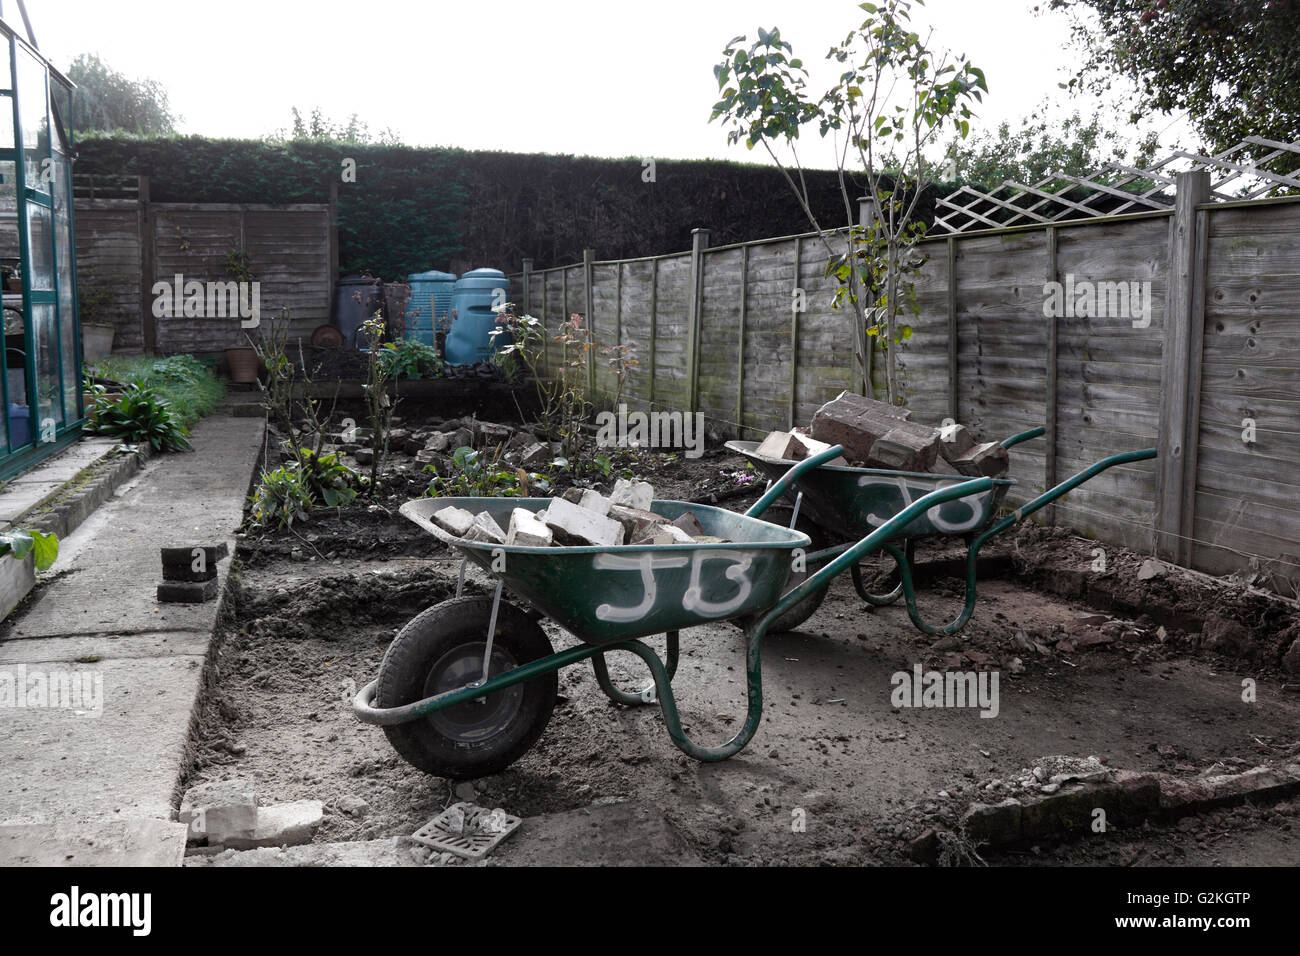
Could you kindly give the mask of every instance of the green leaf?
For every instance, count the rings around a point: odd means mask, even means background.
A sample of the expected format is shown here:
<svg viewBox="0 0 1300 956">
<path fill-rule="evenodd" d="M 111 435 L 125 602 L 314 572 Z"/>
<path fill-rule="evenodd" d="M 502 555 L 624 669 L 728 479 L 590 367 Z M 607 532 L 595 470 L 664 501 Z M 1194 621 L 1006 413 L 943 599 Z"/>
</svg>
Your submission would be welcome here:
<svg viewBox="0 0 1300 956">
<path fill-rule="evenodd" d="M 57 535 L 53 533 L 43 533 L 39 531 L 31 532 L 33 540 L 34 562 L 37 570 L 43 571 L 49 568 L 57 558 L 59 550 L 59 543 Z"/>
</svg>

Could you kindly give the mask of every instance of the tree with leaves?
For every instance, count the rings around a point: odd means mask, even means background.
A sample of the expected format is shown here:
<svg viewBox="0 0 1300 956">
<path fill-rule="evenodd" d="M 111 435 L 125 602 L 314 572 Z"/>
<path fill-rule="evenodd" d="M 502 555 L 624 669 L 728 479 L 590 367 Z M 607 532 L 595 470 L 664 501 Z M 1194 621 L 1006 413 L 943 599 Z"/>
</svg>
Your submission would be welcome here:
<svg viewBox="0 0 1300 956">
<path fill-rule="evenodd" d="M 173 134 L 178 118 L 170 111 L 167 92 L 158 82 L 148 79 L 132 80 L 104 63 L 97 54 L 83 53 L 73 61 L 66 74 L 77 87 L 73 92 L 73 125 L 80 130 L 122 131 L 138 134 Z"/>
<path fill-rule="evenodd" d="M 894 347 L 911 333 L 898 321 L 905 301 L 916 307 L 908 279 L 924 260 L 915 246 L 927 227 L 917 213 L 918 201 L 939 172 L 928 158 L 947 131 L 964 140 L 970 133 L 971 106 L 988 90 L 983 72 L 965 60 L 931 48 L 932 33 L 924 38 L 910 24 L 911 9 L 924 0 L 889 0 L 857 4 L 867 17 L 826 55 L 843 69 L 835 83 L 816 101 L 805 94 L 807 71 L 777 30 L 758 30 L 758 41 L 746 46 L 746 36 L 728 42 L 723 61 L 713 68 L 721 96 L 711 115 L 729 127 L 728 142 L 763 147 L 778 166 L 828 253 L 827 273 L 839 282 L 834 305 L 849 303 L 856 313 L 855 357 L 865 386 L 871 389 L 871 341 L 882 341 L 886 357 L 886 392 L 891 404 L 900 401 Z M 833 139 L 846 226 L 829 231 L 813 213 L 796 142 L 801 131 L 810 127 Z M 857 190 L 851 170 L 862 174 L 868 208 L 867 223 L 861 225 L 855 212 Z M 783 164 L 772 144 L 783 141 L 791 148 L 792 165 Z"/>
<path fill-rule="evenodd" d="M 1085 56 L 1081 67 L 1067 85 L 1072 90 L 1095 94 L 1113 89 L 1118 79 L 1128 79 L 1132 122 L 1155 113 L 1185 113 L 1210 150 L 1223 151 L 1251 135 L 1288 143 L 1300 136 L 1300 0 L 1046 0 L 1046 8 L 1065 12 L 1070 18 L 1073 40 Z"/>
<path fill-rule="evenodd" d="M 1144 167 L 1152 162 L 1157 145 L 1154 133 L 1134 144 L 1099 113 L 1085 119 L 1078 111 L 1059 119 L 1050 116 L 1048 105 L 1045 101 L 1034 113 L 1015 124 L 1004 121 L 993 131 L 984 131 L 971 136 L 964 145 L 957 138 L 950 143 L 948 178 L 992 191 L 1009 180 L 1028 185 L 1049 181 L 1049 188 L 1056 189 L 1067 184 L 1065 180 L 1051 181 L 1061 175 L 1083 178 L 1110 164 Z"/>
</svg>

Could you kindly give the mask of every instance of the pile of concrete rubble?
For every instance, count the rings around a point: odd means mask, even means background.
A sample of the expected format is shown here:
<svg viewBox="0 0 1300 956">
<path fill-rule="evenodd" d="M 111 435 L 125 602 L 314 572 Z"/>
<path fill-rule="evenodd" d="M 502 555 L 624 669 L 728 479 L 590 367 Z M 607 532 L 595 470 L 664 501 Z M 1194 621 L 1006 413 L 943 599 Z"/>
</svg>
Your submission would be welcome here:
<svg viewBox="0 0 1300 956">
<path fill-rule="evenodd" d="M 997 477 L 1006 473 L 1009 463 L 1008 452 L 996 442 L 977 443 L 963 425 L 952 424 L 936 428 L 909 421 L 907 409 L 845 392 L 815 412 L 810 427 L 798 427 L 790 431 L 773 431 L 759 446 L 756 453 L 765 458 L 795 462 L 840 444 L 846 453 L 827 464 L 925 473 L 932 472 L 941 458 L 957 474 L 973 477 Z"/>
<path fill-rule="evenodd" d="M 646 482 L 618 479 L 609 498 L 591 489 L 570 488 L 561 498 L 552 498 L 546 508 L 536 512 L 521 508 L 513 508 L 508 527 L 504 529 L 487 510 L 475 514 L 451 505 L 431 514 L 432 521 L 451 535 L 469 541 L 530 547 L 665 545 L 704 543 L 725 543 L 727 539 L 706 534 L 694 512 L 688 511 L 671 520 L 650 510 L 655 494 L 653 486 Z"/>
</svg>

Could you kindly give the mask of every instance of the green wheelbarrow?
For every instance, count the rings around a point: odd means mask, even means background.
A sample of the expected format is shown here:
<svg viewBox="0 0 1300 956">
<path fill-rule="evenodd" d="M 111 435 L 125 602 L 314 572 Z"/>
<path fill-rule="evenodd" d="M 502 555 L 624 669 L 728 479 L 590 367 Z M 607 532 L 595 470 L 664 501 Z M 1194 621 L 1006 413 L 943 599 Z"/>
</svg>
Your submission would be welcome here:
<svg viewBox="0 0 1300 956">
<path fill-rule="evenodd" d="M 768 491 L 747 515 L 766 514 L 766 518 L 804 531 L 814 542 L 806 563 L 809 569 L 853 548 L 852 541 L 888 526 L 894 531 L 881 542 L 880 551 L 894 559 L 898 582 L 887 592 L 871 591 L 861 566 L 855 561 L 850 568 L 856 590 L 867 603 L 883 607 L 903 596 L 913 625 L 926 634 L 955 634 L 969 622 L 976 604 L 976 573 L 978 553 L 986 542 L 1100 473 L 1114 466 L 1156 458 L 1155 448 L 1107 456 L 996 521 L 997 514 L 1014 479 L 999 479 L 989 488 L 936 502 L 902 524 L 891 520 L 913 503 L 939 490 L 960 486 L 966 481 L 963 477 L 828 465 L 824 463 L 840 455 L 839 447 L 805 460 L 818 462 L 819 467 L 802 468 L 795 462 L 758 456 L 756 442 L 730 440 L 725 446 L 747 458 L 769 481 Z M 915 539 L 932 536 L 961 536 L 966 542 L 964 606 L 956 618 L 944 625 L 932 625 L 923 619 L 917 607 L 912 568 Z M 774 624 L 777 629 L 794 629 L 816 610 L 825 594 L 824 586 Z M 1045 434 L 1040 426 L 1000 442 L 1004 449 Z M 793 502 L 793 506 L 772 504 L 782 496 Z M 829 541 L 845 537 L 853 540 L 834 544 Z"/>
<path fill-rule="evenodd" d="M 797 574 L 811 540 L 803 532 L 718 508 L 667 500 L 653 501 L 652 510 L 670 519 L 692 510 L 708 535 L 728 539 L 722 543 L 551 548 L 495 545 L 452 537 L 431 521 L 432 513 L 452 505 L 475 513 L 486 510 L 503 525 L 514 508 L 541 510 L 551 499 L 437 498 L 408 501 L 399 511 L 496 578 L 493 597 L 462 596 L 464 563 L 456 596 L 424 611 L 405 626 L 387 650 L 376 678 L 353 699 L 354 714 L 363 722 L 381 726 L 399 755 L 421 771 L 458 780 L 498 773 L 528 750 L 544 732 L 556 701 L 559 668 L 591 659 L 600 688 L 615 702 L 630 705 L 659 703 L 671 741 L 683 752 L 700 761 L 721 761 L 741 751 L 757 731 L 763 710 L 760 650 L 772 622 L 935 506 L 994 489 L 999 482 L 982 477 L 935 490 L 906 507 L 806 577 Z M 747 714 L 743 726 L 728 742 L 712 747 L 695 744 L 683 732 L 671 683 L 678 664 L 680 629 L 724 620 L 742 624 L 746 638 Z M 611 651 L 628 651 L 645 661 L 653 682 L 634 692 L 614 687 L 603 655 Z M 580 643 L 556 652 L 534 615 L 502 599 L 503 586 L 574 635 Z M 791 468 L 785 480 L 817 467 L 826 457 L 816 456 Z M 641 639 L 666 633 L 666 660 Z M 775 486 L 763 506 L 781 492 Z"/>
</svg>

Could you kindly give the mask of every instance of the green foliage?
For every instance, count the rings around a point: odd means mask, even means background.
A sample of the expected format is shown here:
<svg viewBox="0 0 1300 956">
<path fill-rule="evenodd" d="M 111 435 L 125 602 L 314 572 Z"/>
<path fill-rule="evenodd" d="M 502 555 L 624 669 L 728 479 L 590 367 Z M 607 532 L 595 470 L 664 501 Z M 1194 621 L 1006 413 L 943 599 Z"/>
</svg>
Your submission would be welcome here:
<svg viewBox="0 0 1300 956">
<path fill-rule="evenodd" d="M 341 507 L 349 503 L 357 496 L 358 474 L 342 463 L 338 455 L 333 453 L 317 453 L 310 449 L 301 449 L 301 465 L 293 462 L 293 467 L 299 471 L 306 486 L 311 493 L 313 502 L 318 501 L 327 507 Z"/>
<path fill-rule="evenodd" d="M 73 122 L 76 130 L 124 131 L 139 134 L 164 134 L 174 132 L 176 118 L 170 111 L 166 89 L 156 81 L 146 79 L 134 81 L 103 63 L 97 54 L 83 53 L 72 62 L 65 75 L 77 85 L 73 95 Z"/>
<path fill-rule="evenodd" d="M 782 174 L 828 254 L 827 274 L 841 282 L 833 305 L 852 304 L 858 316 L 854 345 L 859 371 L 869 381 L 871 353 L 867 337 L 883 333 L 888 363 L 886 371 L 888 401 L 899 401 L 894 349 L 887 347 L 906 338 L 898 322 L 901 306 L 912 298 L 908 283 L 918 266 L 916 244 L 925 231 L 926 216 L 919 202 L 936 175 L 926 155 L 948 130 L 962 140 L 969 136 L 972 108 L 988 90 L 983 72 L 969 61 L 935 49 L 911 27 L 911 9 L 924 0 L 885 0 L 857 4 L 867 17 L 826 55 L 843 69 L 835 83 L 815 100 L 805 91 L 808 73 L 778 29 L 759 30 L 754 44 L 741 35 L 729 41 L 714 71 L 719 93 L 710 120 L 722 120 L 729 142 L 763 147 Z M 834 139 L 842 201 L 843 233 L 825 228 L 812 205 L 805 170 L 799 160 L 796 141 L 803 130 L 812 128 Z M 865 176 L 869 221 L 859 226 L 856 209 L 858 188 L 850 186 L 850 167 Z M 772 147 L 783 142 L 791 148 L 795 164 L 788 170 Z"/>
<path fill-rule="evenodd" d="M 78 174 L 150 175 L 151 198 L 156 202 L 317 203 L 328 201 L 327 178 L 338 182 L 340 272 L 366 271 L 392 279 L 436 267 L 456 271 L 488 263 L 512 272 L 529 256 L 537 269 L 580 261 L 584 247 L 595 247 L 602 258 L 625 258 L 689 248 L 691 228 L 707 223 L 715 245 L 805 230 L 803 210 L 777 170 L 766 166 L 717 161 L 656 161 L 654 182 L 643 181 L 643 160 L 457 150 L 298 139 L 271 141 L 92 134 L 78 140 Z M 843 209 L 839 181 L 834 171 L 805 170 L 810 208 L 824 221 Z M 357 161 L 357 182 L 339 183 L 343 159 Z M 926 190 L 919 207 L 922 218 L 932 215 L 934 193 Z"/>
<path fill-rule="evenodd" d="M 0 534 L 0 556 L 11 555 L 17 560 L 25 559 L 29 554 L 33 554 L 35 569 L 42 571 L 47 570 L 57 558 L 59 546 L 57 534 L 23 529 L 13 529 Z"/>
<path fill-rule="evenodd" d="M 252 497 L 251 522 L 254 527 L 265 529 L 279 529 L 291 527 L 295 520 L 306 520 L 307 514 L 316 505 L 305 475 L 293 464 L 263 473 Z"/>
<path fill-rule="evenodd" d="M 1156 113 L 1186 113 L 1210 152 L 1224 151 L 1249 135 L 1290 143 L 1300 128 L 1300 10 L 1294 0 L 1047 0 L 1046 8 L 1067 13 L 1074 42 L 1084 55 L 1082 65 L 1066 87 L 1091 96 L 1128 84 L 1132 123 Z M 1235 162 L 1249 162 L 1250 149 L 1233 156 Z M 1285 158 L 1287 170 L 1300 166 L 1300 159 Z"/>
<path fill-rule="evenodd" d="M 449 474 L 442 476 L 434 465 L 427 465 L 424 470 L 433 475 L 424 493 L 425 497 L 522 497 L 535 490 L 545 495 L 550 493 L 552 482 L 542 474 L 530 473 L 500 465 L 500 448 L 495 457 L 488 459 L 480 452 L 463 445 L 452 454 Z"/>
<path fill-rule="evenodd" d="M 442 359 L 436 348 L 414 339 L 401 339 L 394 343 L 384 343 L 379 360 L 386 365 L 388 377 L 396 379 L 436 378 L 442 376 L 443 366 Z"/>
<path fill-rule="evenodd" d="M 992 190 L 1010 179 L 1025 184 L 1035 184 L 1060 174 L 1082 178 L 1113 162 L 1141 168 L 1151 162 L 1155 147 L 1154 139 L 1149 138 L 1135 148 L 1130 145 L 1124 131 L 1115 127 L 1114 120 L 1097 113 L 1086 119 L 1077 111 L 1058 120 L 1049 116 L 1049 105 L 1045 100 L 1035 112 L 1014 126 L 1004 120 L 994 132 L 977 133 L 964 144 L 954 139 L 949 154 L 954 157 L 954 172 L 961 181 Z M 1053 191 L 1067 185 L 1069 181 L 1061 179 L 1047 187 Z"/>
<path fill-rule="evenodd" d="M 188 429 L 180 423 L 169 404 L 153 389 L 133 383 L 126 386 L 120 398 L 113 400 L 102 396 L 96 399 L 89 417 L 91 430 L 98 433 L 122 438 L 126 443 L 139 444 L 147 442 L 157 451 L 177 451 L 191 448 Z"/>
<path fill-rule="evenodd" d="M 106 357 L 96 361 L 94 371 L 99 376 L 127 384 L 136 384 L 154 391 L 165 401 L 180 424 L 188 428 L 219 407 L 225 393 L 225 385 L 214 373 L 212 365 L 189 355 L 176 355 L 161 359 L 138 357 Z"/>
</svg>

